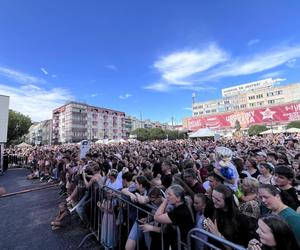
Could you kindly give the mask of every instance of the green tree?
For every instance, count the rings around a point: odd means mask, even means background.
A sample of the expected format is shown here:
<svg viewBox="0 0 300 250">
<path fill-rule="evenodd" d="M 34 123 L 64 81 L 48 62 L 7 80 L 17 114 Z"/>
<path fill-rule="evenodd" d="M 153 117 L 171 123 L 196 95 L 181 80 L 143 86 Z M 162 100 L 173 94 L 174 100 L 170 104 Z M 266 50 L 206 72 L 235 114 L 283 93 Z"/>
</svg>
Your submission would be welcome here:
<svg viewBox="0 0 300 250">
<path fill-rule="evenodd" d="M 20 142 L 21 142 L 23 136 L 28 133 L 28 131 L 32 123 L 31 119 L 27 116 L 23 115 L 22 113 L 11 110 L 9 110 L 8 124 L 8 128 L 7 143 L 10 144 L 16 144 Z"/>
<path fill-rule="evenodd" d="M 293 121 L 289 123 L 288 122 L 287 129 L 292 128 L 299 128 L 300 130 L 300 121 Z"/>
<path fill-rule="evenodd" d="M 248 131 L 248 135 L 257 135 L 264 131 L 268 130 L 266 126 L 264 125 L 253 125 L 249 127 Z"/>
<path fill-rule="evenodd" d="M 180 136 L 178 130 L 166 130 L 166 135 L 168 135 L 168 139 L 170 140 L 174 140 L 179 139 Z"/>
<path fill-rule="evenodd" d="M 165 131 L 160 128 L 152 128 L 150 131 L 150 139 L 153 140 L 159 140 L 166 139 L 166 135 Z"/>
<path fill-rule="evenodd" d="M 150 136 L 149 130 L 147 130 L 149 129 L 139 128 L 137 129 L 133 131 L 132 130 L 132 134 L 137 136 L 137 140 L 138 140 L 142 141 L 149 140 Z"/>
</svg>

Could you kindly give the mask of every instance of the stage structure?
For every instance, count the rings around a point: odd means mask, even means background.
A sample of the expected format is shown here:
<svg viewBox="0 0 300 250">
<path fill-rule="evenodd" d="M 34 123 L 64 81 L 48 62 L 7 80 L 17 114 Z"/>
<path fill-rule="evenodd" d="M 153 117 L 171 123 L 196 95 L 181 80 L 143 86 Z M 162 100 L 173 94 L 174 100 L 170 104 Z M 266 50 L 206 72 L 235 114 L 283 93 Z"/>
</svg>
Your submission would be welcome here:
<svg viewBox="0 0 300 250">
<path fill-rule="evenodd" d="M 0 174 L 4 173 L 3 172 L 3 161 L 4 145 L 7 141 L 8 122 L 9 104 L 9 98 L 8 96 L 0 95 Z"/>
</svg>

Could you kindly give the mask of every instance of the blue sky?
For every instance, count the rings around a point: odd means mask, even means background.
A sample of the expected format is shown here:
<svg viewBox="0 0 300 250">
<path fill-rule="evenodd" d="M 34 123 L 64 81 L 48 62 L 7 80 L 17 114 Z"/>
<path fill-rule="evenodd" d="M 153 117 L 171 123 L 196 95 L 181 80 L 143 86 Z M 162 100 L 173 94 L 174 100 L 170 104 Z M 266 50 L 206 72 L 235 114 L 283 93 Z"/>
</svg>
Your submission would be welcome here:
<svg viewBox="0 0 300 250">
<path fill-rule="evenodd" d="M 2 0 L 0 4 L 0 94 L 11 96 L 10 107 L 28 115 L 35 121 L 51 118 L 51 110 L 70 100 L 85 102 L 94 105 L 123 111 L 134 116 L 170 123 L 172 117 L 180 124 L 183 117 L 191 116 L 191 92 L 196 91 L 198 101 L 220 98 L 222 88 L 238 84 L 270 77 L 286 79 L 282 84 L 300 82 L 300 21 L 299 17 L 300 1 L 294 0 L 285 1 L 267 0 L 236 1 L 226 0 L 194 1 L 158 0 L 145 1 L 137 0 L 92 0 L 88 1 L 50 0 Z"/>
</svg>

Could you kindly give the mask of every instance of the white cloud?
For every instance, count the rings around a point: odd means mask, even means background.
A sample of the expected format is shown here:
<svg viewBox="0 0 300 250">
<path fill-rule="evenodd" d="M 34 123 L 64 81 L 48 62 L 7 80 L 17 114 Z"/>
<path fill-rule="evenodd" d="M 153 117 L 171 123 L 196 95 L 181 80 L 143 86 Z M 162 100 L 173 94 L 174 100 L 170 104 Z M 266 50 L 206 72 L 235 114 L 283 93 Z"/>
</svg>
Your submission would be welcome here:
<svg viewBox="0 0 300 250">
<path fill-rule="evenodd" d="M 99 95 L 95 93 L 96 94 L 92 94 L 89 96 L 93 97 L 97 97 Z"/>
<path fill-rule="evenodd" d="M 56 78 L 58 76 L 56 74 L 52 74 L 51 76 L 52 78 Z"/>
<path fill-rule="evenodd" d="M 49 74 L 47 70 L 46 69 L 42 67 L 41 70 L 45 75 L 48 75 Z"/>
<path fill-rule="evenodd" d="M 199 51 L 195 50 L 178 52 L 163 57 L 159 60 L 154 63 L 154 67 L 161 73 L 163 78 L 167 84 L 184 85 L 190 85 L 191 83 L 187 78 L 192 76 L 197 73 L 203 72 L 212 67 L 227 60 L 228 60 L 228 55 L 214 44 L 210 44 L 205 50 Z"/>
<path fill-rule="evenodd" d="M 248 41 L 247 45 L 250 46 L 251 46 L 260 42 L 260 40 L 258 39 L 255 39 Z"/>
<path fill-rule="evenodd" d="M 300 57 L 300 46 L 294 46 L 292 47 L 285 47 L 273 49 L 265 53 L 258 54 L 244 58 L 237 59 L 230 63 L 223 66 L 215 71 L 210 77 L 211 79 L 215 78 L 219 78 L 229 76 L 235 76 L 246 75 L 261 72 L 284 64 L 290 60 L 296 57 Z"/>
<path fill-rule="evenodd" d="M 286 67 L 287 66 L 290 68 L 294 68 L 296 65 L 297 60 L 294 58 L 290 60 L 286 63 Z"/>
<path fill-rule="evenodd" d="M 187 107 L 182 109 L 187 110 L 191 111 L 193 109 L 191 107 Z"/>
<path fill-rule="evenodd" d="M 106 68 L 112 70 L 117 71 L 117 67 L 114 65 L 105 65 Z"/>
<path fill-rule="evenodd" d="M 14 79 L 16 82 L 26 84 L 34 84 L 43 83 L 47 82 L 44 79 L 32 76 L 28 74 L 8 68 L 2 67 L 0 67 L 0 75 L 1 75 L 7 78 Z"/>
<path fill-rule="evenodd" d="M 162 92 L 172 90 L 171 86 L 185 89 L 200 90 L 215 89 L 213 86 L 205 87 L 204 84 L 219 80 L 225 77 L 233 77 L 263 72 L 285 64 L 290 67 L 295 67 L 296 59 L 300 57 L 300 45 L 275 47 L 265 52 L 239 57 L 230 57 L 225 51 L 211 43 L 205 51 L 186 51 L 173 53 L 160 59 L 154 63 L 154 67 L 161 73 L 159 83 L 153 83 L 143 88 Z M 266 77 L 279 77 L 284 71 L 282 70 L 278 70 L 264 75 Z"/>
<path fill-rule="evenodd" d="M 202 85 L 204 86 L 184 86 L 183 89 L 191 90 L 199 92 L 209 91 L 210 92 L 215 92 L 213 91 L 217 90 L 217 88 L 212 86 L 206 86 Z"/>
<path fill-rule="evenodd" d="M 283 75 L 285 71 L 283 70 L 278 70 L 280 71 L 276 71 L 268 73 L 267 73 L 261 76 L 261 79 L 270 78 L 275 78 L 279 77 Z"/>
<path fill-rule="evenodd" d="M 122 99 L 127 99 L 133 95 L 127 93 L 124 95 L 120 95 L 119 98 Z"/>
<path fill-rule="evenodd" d="M 67 101 L 73 99 L 67 90 L 58 88 L 48 90 L 44 89 L 32 84 L 24 85 L 20 87 L 11 87 L 4 84 L 0 84 L 0 94 L 10 96 L 10 109 L 18 111 L 26 115 L 30 116 L 33 121 L 39 121 L 52 118 L 52 110 L 62 105 Z"/>
<path fill-rule="evenodd" d="M 166 91 L 170 90 L 170 85 L 163 83 L 154 83 L 156 84 L 149 85 L 144 87 L 144 89 L 155 90 L 153 91 L 164 92 L 168 92 Z"/>
</svg>

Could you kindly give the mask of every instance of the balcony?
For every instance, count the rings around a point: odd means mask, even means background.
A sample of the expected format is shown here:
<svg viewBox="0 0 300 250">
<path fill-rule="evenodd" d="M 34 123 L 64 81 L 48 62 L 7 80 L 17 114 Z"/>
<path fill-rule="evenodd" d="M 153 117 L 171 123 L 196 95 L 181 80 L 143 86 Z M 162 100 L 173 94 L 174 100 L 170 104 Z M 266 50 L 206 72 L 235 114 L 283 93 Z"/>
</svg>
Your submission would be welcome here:
<svg viewBox="0 0 300 250">
<path fill-rule="evenodd" d="M 72 122 L 72 124 L 86 125 L 87 123 L 87 121 L 85 120 L 77 120 L 73 119 Z"/>
<path fill-rule="evenodd" d="M 87 128 L 72 128 L 72 130 L 70 131 L 75 132 L 81 132 L 82 133 L 87 132 Z"/>
<path fill-rule="evenodd" d="M 72 113 L 72 116 L 74 116 L 87 117 L 87 113 L 85 112 L 72 111 L 71 115 Z"/>
</svg>

